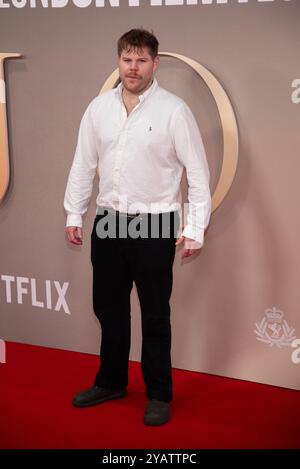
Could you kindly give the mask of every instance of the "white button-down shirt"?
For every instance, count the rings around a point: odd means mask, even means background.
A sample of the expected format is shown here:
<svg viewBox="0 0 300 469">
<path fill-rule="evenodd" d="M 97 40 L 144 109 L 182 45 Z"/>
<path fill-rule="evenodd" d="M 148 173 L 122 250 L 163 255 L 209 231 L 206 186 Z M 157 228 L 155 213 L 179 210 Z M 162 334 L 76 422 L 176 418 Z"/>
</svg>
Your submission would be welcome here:
<svg viewBox="0 0 300 469">
<path fill-rule="evenodd" d="M 139 98 L 139 102 L 128 116 L 122 97 L 122 86 L 121 82 L 116 88 L 94 98 L 88 106 L 81 120 L 76 150 L 65 193 L 64 206 L 67 213 L 67 226 L 82 226 L 82 215 L 87 211 L 92 191 L 93 181 L 97 168 L 99 173 L 99 193 L 96 200 L 97 206 L 110 207 L 125 213 L 156 213 L 177 210 L 182 204 L 180 186 L 183 169 L 186 168 L 188 187 L 188 205 L 187 222 L 181 234 L 195 241 L 185 244 L 185 248 L 197 248 L 203 245 L 204 231 L 209 222 L 211 210 L 211 198 L 209 186 L 209 171 L 204 147 L 195 118 L 187 105 L 182 99 L 160 87 L 155 77 L 152 84 Z"/>
</svg>

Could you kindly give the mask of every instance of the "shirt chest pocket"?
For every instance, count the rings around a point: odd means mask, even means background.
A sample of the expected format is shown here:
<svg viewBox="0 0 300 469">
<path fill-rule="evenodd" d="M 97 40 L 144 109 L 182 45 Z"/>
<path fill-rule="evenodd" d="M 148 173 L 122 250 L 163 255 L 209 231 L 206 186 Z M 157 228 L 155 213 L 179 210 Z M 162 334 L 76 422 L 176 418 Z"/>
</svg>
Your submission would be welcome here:
<svg viewBox="0 0 300 469">
<path fill-rule="evenodd" d="M 147 120 L 138 125 L 135 130 L 133 129 L 133 134 L 130 136 L 136 139 L 137 145 L 140 149 L 144 149 L 144 151 L 152 153 L 152 152 L 161 153 L 161 151 L 165 152 L 170 148 L 172 144 L 171 137 L 169 133 L 166 128 L 159 124 L 158 122 Z"/>
</svg>

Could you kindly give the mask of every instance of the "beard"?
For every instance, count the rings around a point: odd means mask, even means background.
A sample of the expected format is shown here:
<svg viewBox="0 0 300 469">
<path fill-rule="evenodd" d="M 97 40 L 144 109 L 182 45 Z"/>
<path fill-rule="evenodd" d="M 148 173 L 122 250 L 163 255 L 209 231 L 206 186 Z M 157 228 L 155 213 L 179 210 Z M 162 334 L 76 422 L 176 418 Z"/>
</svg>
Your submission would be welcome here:
<svg viewBox="0 0 300 469">
<path fill-rule="evenodd" d="M 141 77 L 137 75 L 135 75 L 130 76 L 125 76 L 125 77 L 122 81 L 123 87 L 128 91 L 135 94 L 139 94 L 144 90 L 149 87 L 152 82 L 152 77 L 148 80 L 144 79 Z"/>
</svg>

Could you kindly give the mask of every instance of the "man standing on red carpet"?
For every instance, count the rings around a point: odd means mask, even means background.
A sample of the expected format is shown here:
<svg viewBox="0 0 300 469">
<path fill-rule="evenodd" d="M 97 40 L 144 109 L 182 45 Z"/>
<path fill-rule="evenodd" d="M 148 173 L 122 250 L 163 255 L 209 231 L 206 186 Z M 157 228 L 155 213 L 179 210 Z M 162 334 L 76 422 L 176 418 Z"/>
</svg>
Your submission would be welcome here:
<svg viewBox="0 0 300 469">
<path fill-rule="evenodd" d="M 95 174 L 98 168 L 100 177 L 97 210 L 91 237 L 91 259 L 93 267 L 93 308 L 101 325 L 102 335 L 100 354 L 101 364 L 93 385 L 73 398 L 73 406 L 85 407 L 124 397 L 127 393 L 130 344 L 130 292 L 135 281 L 141 308 L 142 326 L 142 350 L 141 363 L 148 401 L 144 416 L 145 425 L 160 425 L 170 420 L 170 403 L 173 398 L 171 356 L 170 298 L 172 289 L 172 270 L 176 246 L 184 242 L 183 257 L 187 257 L 199 251 L 203 244 L 204 232 L 209 222 L 211 207 L 209 184 L 209 172 L 203 143 L 195 120 L 189 108 L 183 100 L 159 86 L 154 75 L 159 63 L 158 42 L 154 34 L 142 29 L 132 29 L 118 40 L 118 60 L 120 83 L 117 87 L 93 99 L 87 108 L 81 121 L 77 146 L 66 189 L 64 206 L 68 215 L 66 232 L 70 242 L 79 246 L 83 242 L 82 217 L 88 208 Z M 186 226 L 179 235 L 180 183 L 184 167 L 187 173 L 189 206 Z"/>
</svg>

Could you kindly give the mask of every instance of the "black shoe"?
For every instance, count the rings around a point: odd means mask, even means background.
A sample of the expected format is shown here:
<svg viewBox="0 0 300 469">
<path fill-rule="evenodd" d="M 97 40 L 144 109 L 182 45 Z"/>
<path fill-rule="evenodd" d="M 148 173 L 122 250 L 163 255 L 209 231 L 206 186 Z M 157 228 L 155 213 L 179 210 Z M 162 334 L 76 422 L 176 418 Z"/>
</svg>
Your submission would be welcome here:
<svg viewBox="0 0 300 469">
<path fill-rule="evenodd" d="M 150 426 L 157 426 L 166 423 L 170 420 L 170 406 L 169 402 L 162 401 L 154 399 L 150 399 L 144 413 L 144 424 Z"/>
<path fill-rule="evenodd" d="M 72 402 L 73 406 L 78 407 L 87 407 L 102 403 L 108 400 L 117 399 L 127 396 L 127 392 L 126 388 L 117 390 L 112 390 L 93 385 L 91 388 L 81 392 L 74 397 Z"/>
</svg>

